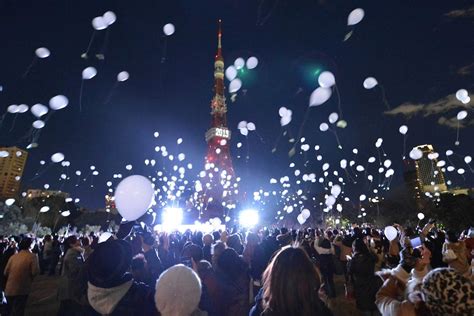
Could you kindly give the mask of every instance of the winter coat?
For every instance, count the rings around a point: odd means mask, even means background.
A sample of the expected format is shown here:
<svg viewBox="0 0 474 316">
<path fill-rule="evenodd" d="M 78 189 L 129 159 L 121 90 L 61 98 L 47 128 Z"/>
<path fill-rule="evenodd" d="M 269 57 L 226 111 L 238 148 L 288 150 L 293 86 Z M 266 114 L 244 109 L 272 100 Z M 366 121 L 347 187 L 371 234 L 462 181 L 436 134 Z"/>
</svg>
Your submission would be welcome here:
<svg viewBox="0 0 474 316">
<path fill-rule="evenodd" d="M 340 251 L 339 256 L 339 260 L 343 262 L 347 262 L 347 256 L 351 256 L 352 254 L 352 238 L 349 236 L 338 236 L 334 239 L 333 244 L 338 247 L 339 247 Z"/>
<path fill-rule="evenodd" d="M 248 315 L 250 307 L 249 292 L 249 288 L 250 280 L 246 273 L 241 274 L 237 279 L 233 280 L 228 276 L 221 272 L 217 272 L 217 276 L 220 292 L 220 298 L 216 305 L 217 314 L 229 316 L 235 316 Z"/>
<path fill-rule="evenodd" d="M 7 278 L 6 282 L 5 293 L 8 296 L 28 295 L 31 290 L 31 286 L 33 279 L 39 272 L 38 256 L 27 250 L 23 250 L 18 253 L 11 256 L 5 268 L 4 274 Z"/>
<path fill-rule="evenodd" d="M 159 315 L 154 302 L 154 290 L 145 284 L 143 283 L 138 283 L 132 279 L 116 287 L 110 288 L 102 288 L 96 287 L 89 282 L 88 285 L 88 299 L 94 311 L 91 315 L 125 316 L 152 316 Z"/>
<path fill-rule="evenodd" d="M 61 276 L 58 287 L 58 296 L 59 300 L 73 300 L 83 305 L 87 305 L 86 293 L 87 283 L 87 272 L 82 253 L 82 249 L 78 248 L 69 248 L 64 256 L 63 267 Z"/>
<path fill-rule="evenodd" d="M 372 311 L 377 309 L 375 303 L 375 297 L 377 292 L 382 284 L 382 280 L 374 274 L 375 265 L 377 260 L 376 256 L 372 254 L 365 254 L 357 253 L 348 263 L 348 272 L 351 276 L 353 284 L 357 308 L 360 310 Z"/>
<path fill-rule="evenodd" d="M 470 266 L 468 263 L 465 243 L 462 241 L 454 243 L 448 242 L 444 243 L 443 248 L 443 254 L 449 249 L 453 251 L 457 258 L 453 260 L 447 260 L 443 255 L 443 261 L 447 263 L 450 268 L 452 268 L 461 274 L 465 274 L 469 272 Z"/>
<path fill-rule="evenodd" d="M 391 316 L 417 316 L 414 304 L 407 300 L 399 299 L 399 293 L 397 283 L 401 281 L 399 281 L 391 277 L 385 281 L 383 285 L 377 293 L 375 303 L 378 309 L 382 315 Z"/>
</svg>

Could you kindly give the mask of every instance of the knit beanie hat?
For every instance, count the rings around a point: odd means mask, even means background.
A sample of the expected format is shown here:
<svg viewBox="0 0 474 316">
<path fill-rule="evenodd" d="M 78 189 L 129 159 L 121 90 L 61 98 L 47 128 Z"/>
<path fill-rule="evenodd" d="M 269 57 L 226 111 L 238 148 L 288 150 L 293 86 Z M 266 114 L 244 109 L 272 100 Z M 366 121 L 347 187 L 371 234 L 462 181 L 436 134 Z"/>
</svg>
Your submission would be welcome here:
<svg viewBox="0 0 474 316">
<path fill-rule="evenodd" d="M 159 278 L 156 284 L 155 303 L 158 310 L 162 316 L 189 316 L 197 309 L 200 301 L 201 293 L 201 283 L 197 274 L 191 269 L 181 264 L 172 267 L 165 271 Z"/>
<path fill-rule="evenodd" d="M 433 316 L 438 316 L 451 315 L 455 316 L 474 315 L 474 286 L 472 282 L 458 273 L 453 269 L 445 268 L 438 268 L 428 273 L 423 280 L 421 292 L 424 294 L 424 301 Z"/>
<path fill-rule="evenodd" d="M 88 278 L 90 283 L 96 287 L 105 288 L 112 288 L 131 280 L 131 275 L 127 273 L 130 269 L 132 258 L 132 250 L 127 241 L 110 239 L 97 245 L 96 249 L 91 254 L 86 262 L 88 271 Z"/>
</svg>

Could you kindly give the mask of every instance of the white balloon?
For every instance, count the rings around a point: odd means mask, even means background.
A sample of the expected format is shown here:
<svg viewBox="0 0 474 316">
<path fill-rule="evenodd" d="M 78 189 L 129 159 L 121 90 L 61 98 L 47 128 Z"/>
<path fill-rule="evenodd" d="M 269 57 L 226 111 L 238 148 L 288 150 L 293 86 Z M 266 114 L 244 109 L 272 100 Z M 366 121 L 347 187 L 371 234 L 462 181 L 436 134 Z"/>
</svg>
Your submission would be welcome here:
<svg viewBox="0 0 474 316">
<path fill-rule="evenodd" d="M 425 215 L 424 214 L 420 212 L 420 213 L 417 214 L 417 216 L 419 220 L 423 220 L 425 217 Z"/>
<path fill-rule="evenodd" d="M 468 104 L 470 101 L 471 100 L 469 96 L 468 96 L 462 100 L 460 101 L 464 104 Z"/>
<path fill-rule="evenodd" d="M 58 153 L 53 154 L 51 157 L 51 161 L 54 163 L 58 163 L 64 160 L 65 157 L 64 154 L 58 152 Z"/>
<path fill-rule="evenodd" d="M 8 105 L 7 111 L 12 114 L 18 113 L 19 109 L 19 106 L 17 105 L 10 105 L 9 107 Z"/>
<path fill-rule="evenodd" d="M 392 163 L 391 160 L 387 159 L 388 160 L 385 160 L 383 164 L 385 168 L 389 168 L 390 167 Z"/>
<path fill-rule="evenodd" d="M 384 233 L 385 237 L 390 241 L 394 240 L 397 236 L 398 233 L 396 228 L 392 226 L 387 226 L 386 228 L 385 226 Z"/>
<path fill-rule="evenodd" d="M 255 131 L 256 129 L 256 127 L 254 123 L 252 122 L 248 122 L 246 126 L 246 128 L 250 131 Z"/>
<path fill-rule="evenodd" d="M 49 104 L 50 108 L 53 110 L 59 110 L 65 108 L 68 104 L 68 98 L 63 95 L 57 95 L 50 99 Z"/>
<path fill-rule="evenodd" d="M 48 113 L 48 107 L 45 106 L 41 104 L 34 104 L 30 109 L 30 110 L 35 117 L 39 118 L 44 115 Z"/>
<path fill-rule="evenodd" d="M 99 31 L 102 30 L 106 29 L 108 26 L 107 22 L 106 21 L 103 16 L 97 16 L 99 17 L 95 17 L 92 21 L 92 25 L 94 29 Z"/>
<path fill-rule="evenodd" d="M 408 131 L 408 127 L 405 125 L 401 125 L 399 129 L 399 132 L 403 135 L 405 135 Z"/>
<path fill-rule="evenodd" d="M 464 159 L 465 163 L 468 164 L 472 161 L 472 157 L 470 156 L 465 156 Z"/>
<path fill-rule="evenodd" d="M 246 62 L 246 65 L 248 69 L 253 69 L 257 67 L 258 63 L 258 59 L 256 57 L 252 56 L 253 57 L 249 57 Z"/>
<path fill-rule="evenodd" d="M 450 156 L 453 155 L 453 151 L 451 150 L 447 150 L 446 152 L 446 156 Z"/>
<path fill-rule="evenodd" d="M 116 22 L 116 20 L 117 18 L 115 13 L 111 11 L 108 11 L 104 13 L 103 18 L 107 24 L 109 26 Z"/>
<path fill-rule="evenodd" d="M 347 20 L 347 25 L 350 26 L 358 24 L 364 17 L 364 10 L 360 8 L 357 8 L 350 13 Z"/>
<path fill-rule="evenodd" d="M 280 122 L 281 126 L 285 126 L 289 124 L 291 122 L 292 118 L 291 116 L 283 116 L 285 117 L 281 117 Z"/>
<path fill-rule="evenodd" d="M 237 58 L 234 62 L 234 65 L 238 71 L 239 70 L 242 69 L 245 65 L 245 60 L 242 58 L 241 57 Z"/>
<path fill-rule="evenodd" d="M 44 206 L 40 208 L 40 213 L 44 213 L 49 211 L 51 209 L 47 206 Z"/>
<path fill-rule="evenodd" d="M 416 148 L 414 148 L 410 151 L 409 155 L 411 159 L 416 160 L 421 159 L 423 157 L 423 153 L 420 149 Z"/>
<path fill-rule="evenodd" d="M 45 122 L 41 120 L 37 120 L 33 122 L 32 125 L 33 127 L 37 129 L 41 129 L 45 126 Z"/>
<path fill-rule="evenodd" d="M 300 214 L 297 216 L 297 220 L 300 225 L 303 225 L 304 224 L 306 220 L 303 218 L 302 214 Z"/>
<path fill-rule="evenodd" d="M 238 78 L 236 78 L 232 80 L 229 85 L 229 91 L 230 93 L 234 93 L 238 91 L 242 86 L 242 81 Z"/>
<path fill-rule="evenodd" d="M 361 194 L 359 198 L 360 201 L 365 201 L 366 199 L 366 195 L 362 194 Z"/>
<path fill-rule="evenodd" d="M 458 112 L 457 116 L 457 120 L 462 120 L 466 118 L 468 114 L 467 112 L 468 111 L 462 110 Z"/>
<path fill-rule="evenodd" d="M 22 104 L 18 105 L 18 113 L 24 113 L 28 111 L 29 109 L 29 107 L 25 104 Z"/>
<path fill-rule="evenodd" d="M 50 56 L 50 50 L 44 47 L 39 47 L 41 48 L 36 49 L 35 53 L 37 57 L 42 59 L 46 58 Z"/>
<path fill-rule="evenodd" d="M 97 75 L 97 71 L 96 68 L 92 67 L 86 67 L 82 72 L 82 79 L 85 80 L 89 80 L 93 78 Z"/>
<path fill-rule="evenodd" d="M 169 23 L 165 25 L 164 24 L 163 31 L 166 36 L 170 36 L 170 35 L 174 34 L 175 30 L 175 26 L 173 24 Z"/>
<path fill-rule="evenodd" d="M 306 152 L 306 150 L 307 152 L 310 148 L 309 144 L 302 144 L 301 147 L 302 150 Z"/>
<path fill-rule="evenodd" d="M 336 200 L 336 198 L 334 196 L 330 195 L 326 198 L 325 203 L 325 205 L 329 207 L 331 207 L 335 204 Z"/>
<path fill-rule="evenodd" d="M 462 100 L 468 97 L 468 93 L 466 89 L 459 89 L 456 93 L 456 98 L 460 101 L 462 102 Z"/>
<path fill-rule="evenodd" d="M 1 152 L 0 150 L 0 158 L 5 158 L 9 156 L 9 152 L 7 151 L 2 150 Z"/>
<path fill-rule="evenodd" d="M 332 90 L 329 88 L 319 87 L 313 91 L 310 97 L 309 106 L 318 106 L 324 103 L 330 98 L 332 94 Z"/>
<path fill-rule="evenodd" d="M 375 87 L 378 83 L 376 79 L 373 77 L 368 77 L 364 80 L 363 85 L 365 89 L 371 89 Z"/>
<path fill-rule="evenodd" d="M 287 116 L 288 110 L 286 107 L 280 107 L 279 110 L 279 112 L 278 112 L 280 116 L 280 117 L 284 117 Z"/>
<path fill-rule="evenodd" d="M 370 163 L 374 163 L 376 160 L 376 158 L 374 157 L 369 157 L 368 162 Z"/>
<path fill-rule="evenodd" d="M 230 81 L 234 80 L 237 76 L 237 68 L 236 70 L 235 66 L 232 65 L 228 67 L 227 68 L 225 72 L 226 78 Z"/>
<path fill-rule="evenodd" d="M 461 175 L 465 173 L 465 169 L 461 168 L 460 167 L 457 171 L 457 173 Z"/>
<path fill-rule="evenodd" d="M 247 136 L 248 134 L 248 129 L 246 128 L 241 128 L 240 131 L 242 135 Z"/>
<path fill-rule="evenodd" d="M 122 82 L 123 82 L 129 79 L 129 73 L 127 71 L 124 71 L 120 72 L 117 76 L 117 81 Z"/>
<path fill-rule="evenodd" d="M 319 127 L 320 131 L 324 132 L 328 130 L 329 128 L 328 124 L 323 122 L 324 123 L 321 123 Z"/>
<path fill-rule="evenodd" d="M 309 210 L 307 209 L 303 209 L 301 212 L 302 217 L 306 220 L 306 219 L 310 217 L 311 214 Z"/>
<path fill-rule="evenodd" d="M 340 194 L 342 190 L 340 186 L 336 184 L 331 187 L 331 195 L 335 197 L 339 196 L 339 194 Z"/>
<path fill-rule="evenodd" d="M 319 75 L 318 80 L 318 82 L 321 87 L 325 88 L 329 88 L 335 85 L 335 78 L 331 71 L 324 71 Z"/>
<path fill-rule="evenodd" d="M 338 118 L 339 118 L 338 113 L 334 112 L 330 114 L 328 118 L 328 119 L 331 124 L 335 124 L 333 123 L 337 122 Z"/>
<path fill-rule="evenodd" d="M 240 121 L 238 124 L 238 129 L 246 128 L 247 126 L 247 122 L 245 121 Z"/>
<path fill-rule="evenodd" d="M 154 194 L 153 184 L 146 177 L 139 175 L 132 175 L 122 180 L 117 187 L 115 191 L 115 203 L 118 211 L 123 218 L 128 221 L 133 221 L 145 214 L 153 202 Z"/>
</svg>

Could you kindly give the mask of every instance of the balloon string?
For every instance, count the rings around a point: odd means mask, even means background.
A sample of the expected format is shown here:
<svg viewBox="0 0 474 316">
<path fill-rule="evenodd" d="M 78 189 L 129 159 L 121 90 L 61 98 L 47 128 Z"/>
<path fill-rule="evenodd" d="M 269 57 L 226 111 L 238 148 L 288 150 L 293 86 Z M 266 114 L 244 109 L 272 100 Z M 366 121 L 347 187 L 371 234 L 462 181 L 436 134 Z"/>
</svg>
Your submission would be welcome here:
<svg viewBox="0 0 474 316">
<path fill-rule="evenodd" d="M 335 129 L 334 130 L 332 129 L 330 130 L 334 133 L 338 146 L 339 149 L 342 149 L 342 145 L 341 144 L 337 133 Z"/>
<path fill-rule="evenodd" d="M 109 28 L 107 28 L 105 34 L 104 40 L 101 48 L 99 54 L 103 57 L 101 58 L 105 58 L 105 53 L 108 45 L 109 39 Z"/>
<path fill-rule="evenodd" d="M 79 97 L 79 107 L 81 113 L 82 111 L 82 98 L 83 90 L 84 80 L 81 80 L 80 92 Z"/>
<path fill-rule="evenodd" d="M 87 56 L 90 50 L 96 34 L 96 31 L 94 30 L 91 36 L 85 53 L 84 52 L 84 57 L 87 58 Z"/>
<path fill-rule="evenodd" d="M 246 138 L 247 156 L 246 154 L 246 162 L 247 164 L 249 160 L 250 148 L 249 143 L 248 136 L 245 136 Z"/>
<path fill-rule="evenodd" d="M 460 125 L 459 124 L 459 120 L 457 120 L 457 124 L 456 135 L 456 140 L 455 145 L 458 146 L 460 144 L 459 139 L 459 129 Z"/>
<path fill-rule="evenodd" d="M 30 184 L 31 182 L 37 179 L 45 173 L 53 164 L 54 163 L 51 163 L 47 165 L 46 168 L 44 168 L 42 172 L 37 172 L 35 176 L 29 180 Z"/>
<path fill-rule="evenodd" d="M 402 159 L 405 159 L 406 155 L 406 144 L 407 136 L 408 135 L 404 134 L 403 141 L 403 154 Z"/>
<path fill-rule="evenodd" d="M 166 61 L 167 55 L 167 36 L 165 36 L 164 45 L 163 43 L 162 55 L 161 62 L 163 65 Z"/>
<path fill-rule="evenodd" d="M 14 128 L 17 116 L 18 116 L 18 113 L 16 113 L 13 120 L 12 125 L 9 131 L 10 132 L 12 132 Z"/>
<path fill-rule="evenodd" d="M 339 91 L 337 85 L 334 85 L 335 89 L 338 99 L 338 109 L 340 117 L 341 119 L 343 116 L 343 114 L 341 106 L 341 99 Z"/>
<path fill-rule="evenodd" d="M 36 63 L 38 59 L 37 56 L 35 56 L 32 61 L 29 65 L 25 71 L 22 76 L 22 79 L 25 79 L 28 75 L 31 69 Z"/>
<path fill-rule="evenodd" d="M 306 110 L 305 115 L 299 130 L 297 139 L 296 140 L 294 145 L 290 151 L 289 154 L 290 158 L 291 157 L 293 156 L 296 149 L 297 144 L 300 142 L 301 136 L 303 132 L 305 124 L 309 116 L 309 114 L 311 107 L 308 107 Z"/>
<path fill-rule="evenodd" d="M 110 91 L 105 101 L 104 100 L 104 104 L 108 104 L 110 101 L 115 91 L 118 86 L 118 81 L 116 81 Z"/>
<path fill-rule="evenodd" d="M 382 99 L 384 103 L 388 110 L 392 109 L 391 108 L 386 97 L 386 95 L 384 87 L 380 84 L 379 85 L 381 89 L 382 95 Z"/>
<path fill-rule="evenodd" d="M 273 153 L 276 152 L 278 146 L 281 138 L 284 133 L 284 128 L 282 127 L 281 131 L 275 142 L 275 144 L 272 150 Z"/>
</svg>

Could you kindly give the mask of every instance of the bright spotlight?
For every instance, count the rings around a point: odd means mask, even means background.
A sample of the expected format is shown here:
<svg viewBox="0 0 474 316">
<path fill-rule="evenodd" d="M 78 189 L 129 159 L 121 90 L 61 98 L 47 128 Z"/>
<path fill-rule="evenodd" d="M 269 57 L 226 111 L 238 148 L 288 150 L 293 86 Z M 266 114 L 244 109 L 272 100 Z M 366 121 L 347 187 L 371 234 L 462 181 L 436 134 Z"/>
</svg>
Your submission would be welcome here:
<svg viewBox="0 0 474 316">
<path fill-rule="evenodd" d="M 253 227 L 258 224 L 259 220 L 259 215 L 257 210 L 252 209 L 248 209 L 240 212 L 239 217 L 239 221 L 240 225 L 244 227 L 249 228 Z"/>
<path fill-rule="evenodd" d="M 176 208 L 170 207 L 168 208 L 164 208 L 162 214 L 162 226 L 166 231 L 177 229 L 181 224 L 183 220 L 183 210 L 180 208 Z"/>
</svg>

